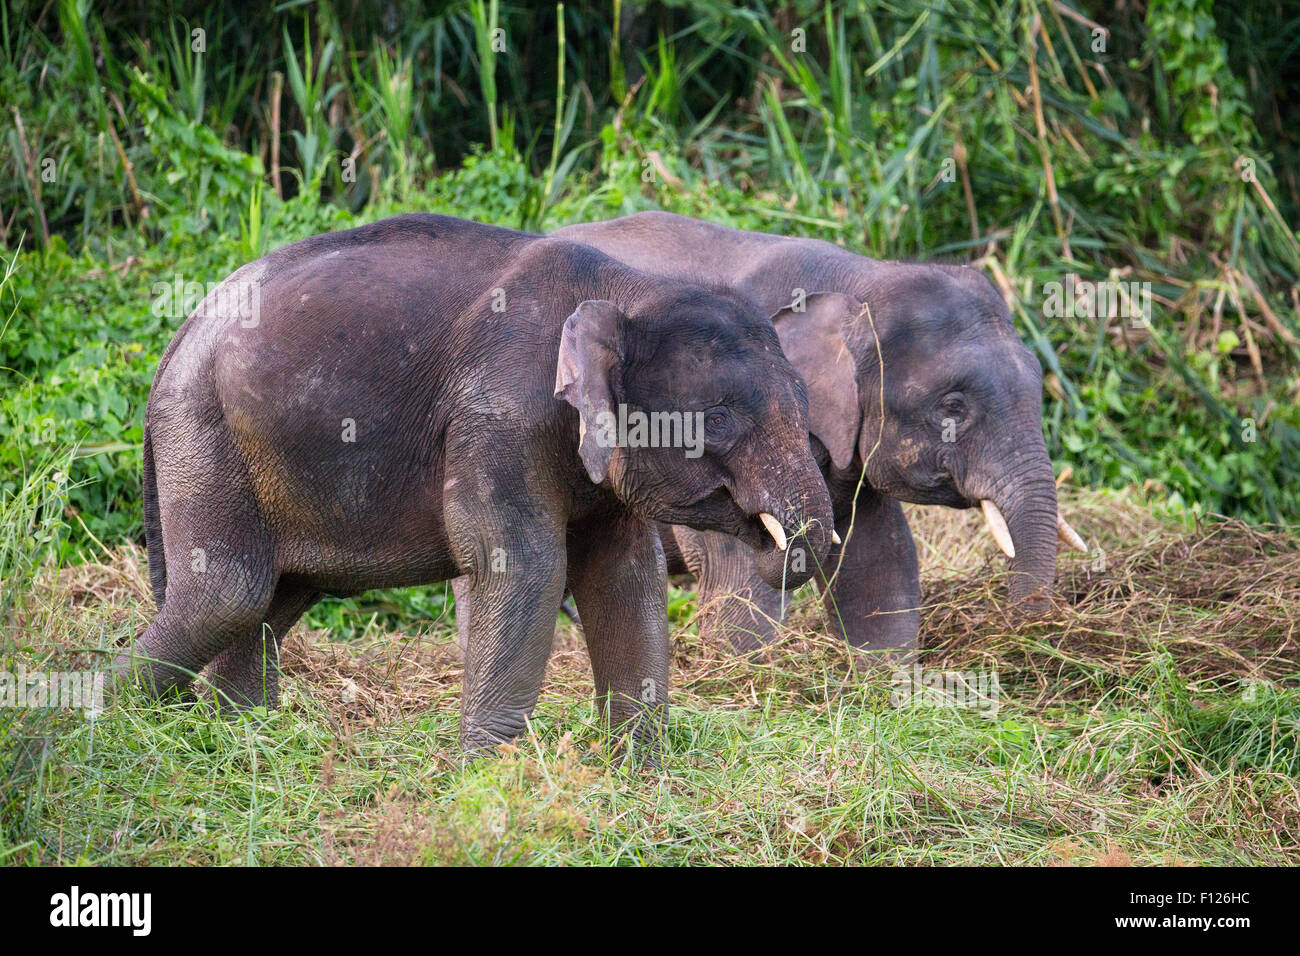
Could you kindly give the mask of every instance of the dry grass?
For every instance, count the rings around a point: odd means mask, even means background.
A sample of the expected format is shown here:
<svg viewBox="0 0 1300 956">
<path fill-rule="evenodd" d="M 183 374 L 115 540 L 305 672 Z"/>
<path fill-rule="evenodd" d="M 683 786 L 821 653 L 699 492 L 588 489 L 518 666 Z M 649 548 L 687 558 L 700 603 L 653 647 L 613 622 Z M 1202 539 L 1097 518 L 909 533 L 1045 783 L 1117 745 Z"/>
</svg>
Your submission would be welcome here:
<svg viewBox="0 0 1300 956">
<path fill-rule="evenodd" d="M 1066 491 L 1061 500 L 1094 549 L 1088 555 L 1061 552 L 1054 608 L 1029 630 L 1005 610 L 1001 562 L 977 512 L 907 506 L 924 574 L 922 647 L 928 667 L 958 670 L 984 669 L 1017 676 L 1036 689 L 1038 707 L 1089 696 L 1097 674 L 1129 677 L 1140 672 L 1157 646 L 1170 650 L 1176 671 L 1191 682 L 1295 680 L 1300 673 L 1300 540 L 1291 534 L 1224 520 L 1190 531 L 1116 494 Z M 432 708 L 456 709 L 461 671 L 460 652 L 444 628 L 417 638 L 379 634 L 360 642 L 340 643 L 325 631 L 298 626 L 284 644 L 285 675 L 331 705 L 331 712 L 342 725 L 410 720 Z M 853 681 L 853 655 L 825 635 L 819 604 L 807 589 L 796 601 L 777 642 L 762 655 L 740 660 L 724 646 L 704 646 L 689 626 L 677 629 L 674 679 L 676 699 L 692 706 L 748 707 L 773 685 L 789 688 L 802 675 L 821 685 L 828 675 L 845 682 Z M 92 621 L 84 633 L 137 634 L 153 615 L 143 551 L 127 545 L 108 553 L 105 559 L 63 569 L 51 589 L 63 606 Z M 579 702 L 591 693 L 591 671 L 579 628 L 559 626 L 544 692 Z"/>
<path fill-rule="evenodd" d="M 1194 682 L 1228 678 L 1269 681 L 1294 678 L 1300 670 L 1300 539 L 1286 530 L 1264 528 L 1222 519 L 1190 530 L 1119 494 L 1063 489 L 1062 504 L 1089 541 L 1090 553 L 1061 552 L 1053 609 L 1033 626 L 1034 642 L 1027 647 L 1025 624 L 1005 612 L 1002 563 L 977 511 L 906 506 L 923 568 L 922 646 L 932 666 L 1025 668 L 1032 672 L 1048 703 L 1068 696 L 1079 688 L 1055 682 L 1053 661 L 1130 676 L 1157 642 L 1173 650 L 1178 670 Z M 460 675 L 459 653 L 444 627 L 416 639 L 381 634 L 360 645 L 331 640 L 329 633 L 297 627 L 285 644 L 284 671 L 345 701 L 344 717 L 388 722 L 434 706 L 453 706 Z M 94 561 L 67 567 L 45 585 L 49 597 L 95 625 L 82 630 L 119 634 L 139 632 L 153 615 L 143 550 L 125 545 Z M 794 600 L 789 622 L 766 658 L 774 664 L 814 651 L 851 673 L 850 656 L 824 637 L 819 605 L 807 588 Z M 678 629 L 675 685 L 686 694 L 698 683 L 727 678 L 735 659 L 726 647 L 704 647 L 689 627 Z M 572 626 L 558 627 L 547 687 L 579 691 L 591 678 L 580 631 Z M 19 624 L 33 631 L 50 611 L 50 601 L 36 601 Z M 752 672 L 752 660 L 738 670 Z"/>
<path fill-rule="evenodd" d="M 930 667 L 1024 671 L 1038 690 L 1040 707 L 1089 693 L 1079 679 L 1061 682 L 1062 670 L 1130 676 L 1140 670 L 1157 644 L 1171 650 L 1177 671 L 1190 681 L 1295 679 L 1300 671 L 1300 540 L 1282 530 L 1263 530 L 1232 520 L 1189 531 L 1117 496 L 1073 492 L 1063 498 L 1077 524 L 1088 531 L 1091 554 L 1061 553 L 1055 607 L 1034 626 L 1032 639 L 1004 607 L 1005 581 L 978 512 L 909 508 L 925 580 L 922 644 Z M 297 630 L 286 646 L 285 670 L 338 697 L 348 719 L 392 720 L 434 706 L 454 707 L 460 677 L 458 648 L 443 635 L 424 641 L 377 638 L 362 646 L 340 645 L 326 633 Z M 796 604 L 777 644 L 760 660 L 739 660 L 724 646 L 704 646 L 689 627 L 677 630 L 675 692 L 695 705 L 747 706 L 760 696 L 765 672 L 821 674 L 824 668 L 848 680 L 852 674 L 851 655 L 824 635 L 818 603 L 806 594 Z M 580 699 L 590 692 L 591 674 L 580 630 L 562 625 L 557 631 L 546 690 Z M 732 701 L 710 700 L 720 683 L 732 687 Z M 817 664 L 800 667 L 812 655 Z"/>
<path fill-rule="evenodd" d="M 454 748 L 461 664 L 449 621 L 412 636 L 375 631 L 348 642 L 300 625 L 285 643 L 283 709 L 255 731 L 198 714 L 122 714 L 130 729 L 101 730 L 92 768 L 79 726 L 62 738 L 62 770 L 44 784 L 43 809 L 26 824 L 42 860 L 78 858 L 50 845 L 49 826 L 77 829 L 93 860 L 157 861 L 160 853 L 200 862 L 621 862 L 653 859 L 722 862 L 1024 862 L 1119 865 L 1135 862 L 1300 862 L 1300 800 L 1295 781 L 1300 730 L 1300 538 L 1231 521 L 1184 529 L 1123 496 L 1069 491 L 1062 501 L 1095 552 L 1061 558 L 1057 601 L 1044 619 L 1018 622 L 1002 606 L 1001 562 L 975 514 L 914 508 L 911 517 L 923 563 L 922 662 L 927 669 L 996 673 L 1005 697 L 995 720 L 950 707 L 890 708 L 888 672 L 855 672 L 852 655 L 824 634 L 817 601 L 803 594 L 776 644 L 748 659 L 702 643 L 690 625 L 675 629 L 674 716 L 663 773 L 652 782 L 611 761 L 591 705 L 591 670 L 579 630 L 560 626 L 532 733 L 500 761 L 465 766 Z M 152 608 L 140 553 L 127 547 L 47 579 L 26 620 L 34 657 L 68 658 L 144 627 Z M 192 834 L 136 801 L 106 813 L 102 808 L 163 771 L 215 804 L 206 834 Z M 247 778 L 250 749 L 281 780 L 273 796 Z M 269 801 L 282 808 L 257 827 L 244 818 Z M 219 739 L 194 753 L 176 743 L 194 736 Z M 126 848 L 121 835 L 105 850 L 105 827 L 143 841 Z M 145 759 L 133 739 L 143 735 L 158 752 Z M 212 839 L 226 816 L 233 833 Z"/>
</svg>

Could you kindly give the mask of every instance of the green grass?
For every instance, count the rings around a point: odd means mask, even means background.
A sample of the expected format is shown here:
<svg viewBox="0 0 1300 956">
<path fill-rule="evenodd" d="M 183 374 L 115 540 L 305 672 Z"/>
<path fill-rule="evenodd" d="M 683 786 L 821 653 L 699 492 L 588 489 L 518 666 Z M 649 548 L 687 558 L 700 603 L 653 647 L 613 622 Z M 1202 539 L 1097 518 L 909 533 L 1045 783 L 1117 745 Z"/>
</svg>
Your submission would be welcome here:
<svg viewBox="0 0 1300 956">
<path fill-rule="evenodd" d="M 580 634 L 562 625 L 530 734 L 494 758 L 466 764 L 456 748 L 460 662 L 451 618 L 330 617 L 330 631 L 299 626 L 286 645 L 281 710 L 234 716 L 126 696 L 95 720 L 56 711 L 4 711 L 10 763 L 0 778 L 0 859 L 7 863 L 222 864 L 420 863 L 639 864 L 665 863 L 1082 864 L 1110 863 L 1276 864 L 1300 862 L 1300 653 L 1293 640 L 1300 617 L 1300 549 L 1283 533 L 1264 539 L 1242 525 L 1192 533 L 1126 500 L 1070 494 L 1066 502 L 1108 554 L 1110 573 L 1100 577 L 1083 561 L 1062 563 L 1063 606 L 1041 623 L 1015 624 L 999 611 L 1003 582 L 987 579 L 984 543 L 960 551 L 945 543 L 968 536 L 973 516 L 930 509 L 912 519 L 922 540 L 945 546 L 956 574 L 927 565 L 923 667 L 998 675 L 998 709 L 896 697 L 892 673 L 854 673 L 843 649 L 828 642 L 810 597 L 799 597 L 791 628 L 766 659 L 742 659 L 701 643 L 693 628 L 694 594 L 673 588 L 675 663 L 671 717 L 659 768 L 645 771 L 613 757 L 591 699 L 591 676 Z M 63 569 L 39 571 L 15 612 L 31 638 L 3 662 L 8 669 L 83 665 L 137 631 L 153 614 L 137 550 Z M 1189 580 L 1214 584 L 1180 589 L 1151 562 L 1168 553 L 1187 553 Z M 441 588 L 395 593 L 414 610 L 440 607 Z M 1247 584 L 1288 580 L 1265 615 Z"/>
<path fill-rule="evenodd" d="M 674 709 L 660 772 L 634 772 L 608 759 L 593 707 L 565 690 L 544 695 L 528 738 L 508 757 L 464 766 L 456 755 L 455 701 L 394 721 L 348 720 L 310 683 L 293 681 L 283 712 L 233 719 L 127 701 L 94 722 L 65 723 L 26 810 L 27 840 L 7 850 L 11 862 L 286 864 L 354 861 L 588 864 L 853 862 L 970 864 L 1092 862 L 1115 850 L 1137 863 L 1296 863 L 1294 739 L 1289 764 L 1264 753 L 1256 738 L 1269 722 L 1227 695 L 1214 704 L 1243 725 L 1227 744 L 1204 717 L 1193 734 L 1137 699 L 1151 700 L 1149 684 L 1120 687 L 1110 700 L 1083 709 L 1040 711 L 1017 700 L 992 719 L 952 708 L 892 709 L 884 684 L 844 688 L 837 679 L 805 674 L 797 689 L 768 688 L 740 709 L 725 686 Z M 1284 703 L 1294 722 L 1297 693 L 1292 690 Z"/>
</svg>

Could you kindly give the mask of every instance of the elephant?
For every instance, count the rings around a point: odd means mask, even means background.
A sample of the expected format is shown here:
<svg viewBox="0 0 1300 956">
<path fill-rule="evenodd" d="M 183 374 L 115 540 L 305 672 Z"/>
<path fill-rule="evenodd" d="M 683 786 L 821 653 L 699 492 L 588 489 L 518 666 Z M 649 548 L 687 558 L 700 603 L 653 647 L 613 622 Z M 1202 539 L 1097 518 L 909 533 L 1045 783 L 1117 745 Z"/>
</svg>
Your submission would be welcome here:
<svg viewBox="0 0 1300 956">
<path fill-rule="evenodd" d="M 206 297 L 179 329 L 160 361 L 147 405 L 143 444 L 144 523 L 151 584 L 159 611 L 130 651 L 114 659 L 114 686 L 133 677 L 152 695 L 186 690 L 201 667 L 218 698 L 238 706 L 275 706 L 279 641 L 319 597 L 466 577 L 473 603 L 458 728 L 462 750 L 480 752 L 519 735 L 536 704 L 566 583 L 581 614 L 602 714 L 619 737 L 653 754 L 666 717 L 670 656 L 663 553 L 655 522 L 728 533 L 747 543 L 758 575 L 773 586 L 795 587 L 810 577 L 791 558 L 806 551 L 809 568 L 828 554 L 833 536 L 830 499 L 810 446 L 805 386 L 784 355 L 768 318 L 743 297 L 639 272 L 582 244 L 437 215 L 408 214 L 295 242 L 239 269 Z M 617 431 L 613 424 L 638 415 L 670 425 L 676 412 L 682 425 L 648 440 L 644 428 Z"/>
<path fill-rule="evenodd" d="M 999 547 L 1010 557 L 1010 597 L 1025 610 L 1041 609 L 1054 576 L 1058 536 L 1082 551 L 1085 544 L 1058 513 L 1053 469 L 1046 450 L 1041 423 L 1042 367 L 1016 334 L 1006 304 L 985 276 L 966 266 L 877 261 L 824 241 L 748 232 L 665 212 L 644 212 L 617 219 L 569 226 L 554 231 L 647 272 L 741 292 L 771 313 L 785 353 L 807 383 L 813 443 L 833 501 L 837 532 L 843 539 L 817 577 L 831 630 L 857 648 L 883 652 L 883 658 L 906 658 L 918 645 L 920 586 L 916 550 L 900 502 L 963 508 L 981 506 Z M 703 636 L 725 636 L 738 651 L 751 651 L 772 639 L 784 598 L 761 579 L 741 542 L 715 531 L 676 527 L 662 531 L 670 571 L 697 575 Z"/>
</svg>

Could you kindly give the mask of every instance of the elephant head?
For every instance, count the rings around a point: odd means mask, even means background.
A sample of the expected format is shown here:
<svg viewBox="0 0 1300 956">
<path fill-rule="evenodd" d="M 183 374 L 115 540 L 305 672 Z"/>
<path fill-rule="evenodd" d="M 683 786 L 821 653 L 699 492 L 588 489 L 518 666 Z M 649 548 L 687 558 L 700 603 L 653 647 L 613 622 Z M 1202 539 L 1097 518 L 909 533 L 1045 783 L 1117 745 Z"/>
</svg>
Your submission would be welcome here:
<svg viewBox="0 0 1300 956">
<path fill-rule="evenodd" d="M 674 291 L 651 296 L 626 314 L 609 301 L 583 301 L 565 323 L 560 349 L 555 394 L 579 409 L 579 455 L 593 483 L 609 482 L 618 497 L 644 518 L 735 535 L 754 550 L 758 572 L 771 587 L 790 589 L 809 579 L 826 556 L 835 537 L 830 499 L 810 445 L 806 391 L 765 316 L 740 297 L 675 286 Z"/>
<path fill-rule="evenodd" d="M 1005 303 L 983 275 L 964 267 L 894 264 L 878 273 L 866 301 L 835 292 L 813 293 L 772 317 L 787 355 L 808 383 L 811 433 L 827 448 L 834 472 L 862 469 L 863 480 L 881 494 L 903 501 L 963 508 L 981 506 L 997 543 L 1010 559 L 1012 600 L 1039 603 L 1054 577 L 1058 535 L 1083 550 L 1083 543 L 1058 514 L 1053 470 L 1044 443 L 1041 421 L 1042 378 L 1039 363 L 1017 336 Z M 828 351 L 819 345 L 836 332 L 841 340 Z M 855 371 L 852 385 L 844 385 L 849 367 Z"/>
</svg>

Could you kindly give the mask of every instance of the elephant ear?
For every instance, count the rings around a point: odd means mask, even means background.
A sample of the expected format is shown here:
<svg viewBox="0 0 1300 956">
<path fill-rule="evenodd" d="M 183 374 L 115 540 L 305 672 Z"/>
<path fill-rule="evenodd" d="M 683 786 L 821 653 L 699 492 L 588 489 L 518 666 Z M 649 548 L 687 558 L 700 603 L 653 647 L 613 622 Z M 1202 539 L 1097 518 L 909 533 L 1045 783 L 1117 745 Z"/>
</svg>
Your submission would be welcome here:
<svg viewBox="0 0 1300 956">
<path fill-rule="evenodd" d="M 587 300 L 580 303 L 564 324 L 558 357 L 555 396 L 565 400 L 579 411 L 580 435 L 579 453 L 591 480 L 597 484 L 603 482 L 609 468 L 613 447 L 598 440 L 602 413 L 607 413 L 611 422 L 615 413 L 610 383 L 611 374 L 619 360 L 620 324 L 625 317 L 611 301 Z"/>
<path fill-rule="evenodd" d="M 845 469 L 851 464 L 860 426 L 860 410 L 856 363 L 842 332 L 862 312 L 862 305 L 855 297 L 833 292 L 817 292 L 798 299 L 771 317 L 785 355 L 806 383 L 809 403 L 810 432 L 828 449 L 836 469 Z"/>
</svg>

